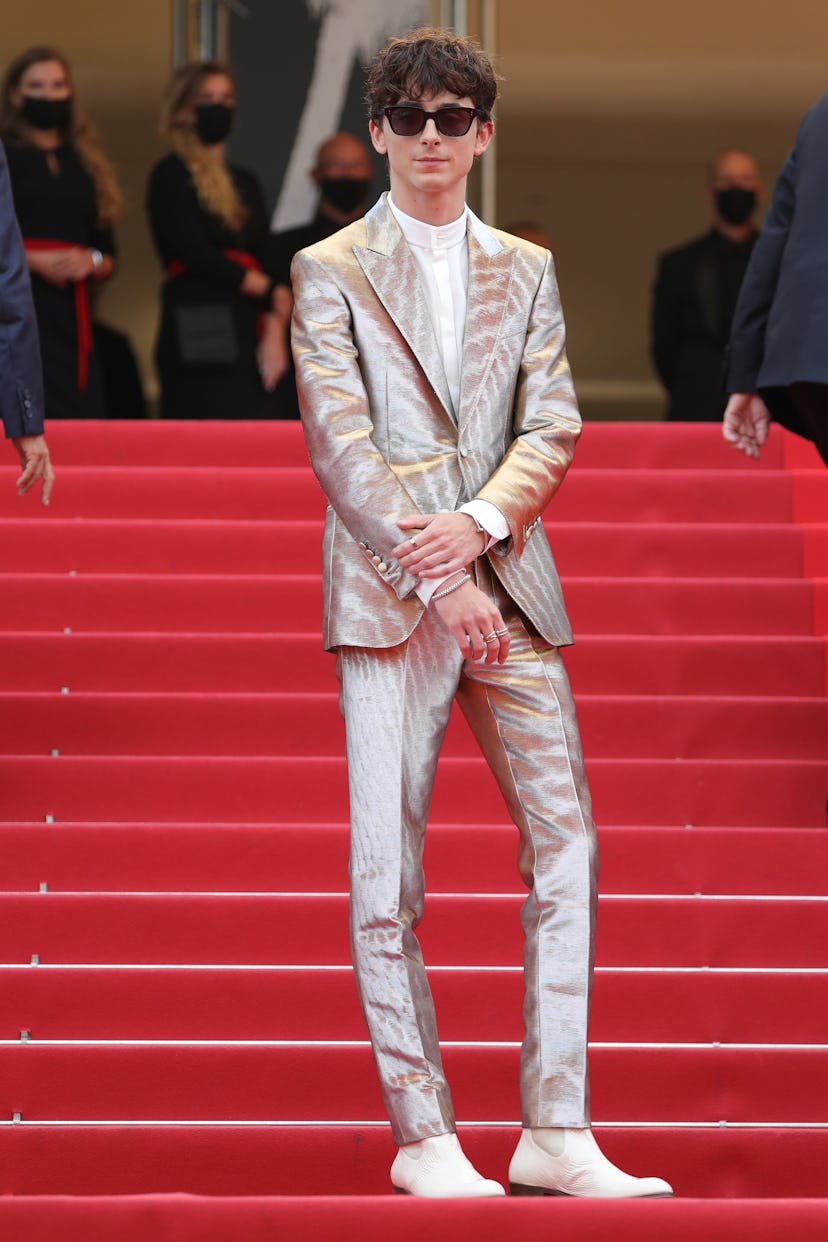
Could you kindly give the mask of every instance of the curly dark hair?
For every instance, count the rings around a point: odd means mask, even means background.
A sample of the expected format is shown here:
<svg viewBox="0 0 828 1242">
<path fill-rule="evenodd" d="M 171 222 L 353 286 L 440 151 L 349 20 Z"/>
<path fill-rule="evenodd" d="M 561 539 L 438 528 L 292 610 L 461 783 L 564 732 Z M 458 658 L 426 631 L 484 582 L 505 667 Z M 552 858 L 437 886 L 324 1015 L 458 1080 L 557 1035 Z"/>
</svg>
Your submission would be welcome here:
<svg viewBox="0 0 828 1242">
<path fill-rule="evenodd" d="M 382 108 L 396 104 L 400 99 L 417 100 L 447 91 L 461 98 L 468 96 L 488 120 L 497 97 L 499 79 L 488 56 L 473 39 L 442 29 L 423 27 L 407 35 L 390 39 L 376 56 L 368 71 L 365 98 L 370 118 L 377 121 Z"/>
</svg>

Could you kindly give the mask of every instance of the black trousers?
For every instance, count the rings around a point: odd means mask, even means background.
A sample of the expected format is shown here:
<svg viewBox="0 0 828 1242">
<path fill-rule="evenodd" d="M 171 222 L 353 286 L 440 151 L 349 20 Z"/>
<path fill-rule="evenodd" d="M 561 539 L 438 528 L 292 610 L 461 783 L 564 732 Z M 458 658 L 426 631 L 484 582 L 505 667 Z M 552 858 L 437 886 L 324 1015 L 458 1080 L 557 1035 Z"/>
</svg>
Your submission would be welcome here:
<svg viewBox="0 0 828 1242">
<path fill-rule="evenodd" d="M 798 381 L 785 388 L 764 389 L 761 394 L 774 418 L 788 429 L 814 442 L 823 460 L 828 464 L 828 384 Z"/>
</svg>

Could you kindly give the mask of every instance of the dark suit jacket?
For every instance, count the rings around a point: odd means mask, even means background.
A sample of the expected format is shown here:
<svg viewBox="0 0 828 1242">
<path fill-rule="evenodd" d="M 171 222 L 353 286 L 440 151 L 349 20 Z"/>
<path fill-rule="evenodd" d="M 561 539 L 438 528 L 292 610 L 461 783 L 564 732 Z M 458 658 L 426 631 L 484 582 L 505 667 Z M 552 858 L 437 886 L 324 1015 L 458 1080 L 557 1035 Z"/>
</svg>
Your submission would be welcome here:
<svg viewBox="0 0 828 1242">
<path fill-rule="evenodd" d="M 712 228 L 708 233 L 660 256 L 652 306 L 651 343 L 654 364 L 669 395 L 668 418 L 672 420 L 715 421 L 721 419 L 726 401 L 724 383 L 724 360 L 730 324 L 740 283 L 748 263 L 755 236 L 742 243 L 732 243 Z"/>
<path fill-rule="evenodd" d="M 32 300 L 30 279 L 21 237 L 15 214 L 5 154 L 0 142 L 0 411 L 7 438 L 43 432 L 43 380 L 37 327 Z"/>
<path fill-rule="evenodd" d="M 752 256 L 734 316 L 727 373 L 728 392 L 786 389 L 793 381 L 828 382 L 828 92 L 804 115 L 794 147 L 777 177 L 772 203 Z"/>
</svg>

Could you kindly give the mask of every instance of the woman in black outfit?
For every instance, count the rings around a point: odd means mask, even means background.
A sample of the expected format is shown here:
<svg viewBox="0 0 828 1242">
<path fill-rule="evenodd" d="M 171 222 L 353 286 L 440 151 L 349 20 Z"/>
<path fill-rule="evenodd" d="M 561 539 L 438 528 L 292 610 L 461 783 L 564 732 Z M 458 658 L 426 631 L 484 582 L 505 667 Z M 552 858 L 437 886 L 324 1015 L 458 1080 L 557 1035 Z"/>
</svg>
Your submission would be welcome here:
<svg viewBox="0 0 828 1242">
<path fill-rule="evenodd" d="M 105 416 L 101 378 L 93 344 L 90 303 L 90 288 L 111 276 L 116 266 L 112 226 L 122 210 L 122 199 L 115 176 L 92 127 L 77 105 L 69 65 L 59 53 L 48 47 L 35 47 L 18 56 L 8 67 L 0 91 L 0 136 L 4 141 L 17 216 L 23 237 L 30 272 L 43 361 L 46 418 L 92 418 Z"/>
<path fill-rule="evenodd" d="M 279 416 L 275 385 L 288 364 L 284 327 L 291 308 L 265 269 L 269 232 L 263 196 L 254 175 L 225 161 L 224 146 L 235 115 L 235 87 L 228 67 L 213 61 L 187 64 L 175 71 L 165 102 L 161 129 L 173 150 L 154 167 L 149 180 L 148 211 L 156 245 L 168 275 L 162 290 L 162 313 L 156 352 L 164 418 L 262 418 Z"/>
</svg>

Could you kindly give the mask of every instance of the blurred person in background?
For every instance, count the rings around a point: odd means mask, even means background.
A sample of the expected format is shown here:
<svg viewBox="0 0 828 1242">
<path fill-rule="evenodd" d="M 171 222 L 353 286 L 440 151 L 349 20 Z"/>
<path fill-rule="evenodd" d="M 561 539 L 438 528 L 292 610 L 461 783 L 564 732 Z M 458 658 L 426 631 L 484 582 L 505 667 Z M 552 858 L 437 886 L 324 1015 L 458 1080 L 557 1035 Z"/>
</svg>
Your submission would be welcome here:
<svg viewBox="0 0 828 1242">
<path fill-rule="evenodd" d="M 317 150 L 315 165 L 309 175 L 319 188 L 319 198 L 314 218 L 306 224 L 272 235 L 273 271 L 278 283 L 287 294 L 291 294 L 290 268 L 295 253 L 324 239 L 363 216 L 368 206 L 373 177 L 373 170 L 370 153 L 366 144 L 350 133 L 340 132 L 325 140 Z M 300 418 L 294 372 L 291 358 L 289 368 L 278 388 L 283 417 Z"/>
<path fill-rule="evenodd" d="M 15 58 L 6 70 L 0 89 L 0 135 L 5 143 L 16 214 L 24 241 L 39 332 L 45 384 L 45 411 L 47 418 L 98 418 L 106 415 L 102 385 L 91 324 L 90 289 L 108 279 L 116 269 L 113 227 L 124 205 L 115 174 L 95 131 L 78 104 L 69 64 L 62 55 L 50 47 L 33 47 Z"/>
<path fill-rule="evenodd" d="M 793 432 L 813 441 L 823 460 L 828 464 L 828 205 L 828 91 L 804 116 L 795 143 L 776 180 L 771 206 L 749 264 L 734 317 L 728 355 L 726 389 L 731 395 L 724 415 L 724 438 L 751 457 L 758 457 L 772 417 Z"/>
<path fill-rule="evenodd" d="M 16 482 L 19 495 L 27 493 L 41 480 L 41 502 L 48 506 L 53 484 L 53 475 L 48 448 L 43 433 L 43 382 L 37 328 L 25 255 L 13 207 L 5 153 L 0 143 L 0 355 L 4 359 L 2 383 L 0 387 L 0 413 L 6 437 L 11 439 L 24 471 Z"/>
<path fill-rule="evenodd" d="M 252 172 L 226 162 L 225 146 L 236 116 L 236 89 L 229 67 L 217 61 L 203 61 L 183 65 L 174 72 L 164 100 L 161 129 L 172 150 L 151 171 L 147 201 L 151 230 L 167 276 L 163 286 L 160 328 L 156 346 L 156 362 L 161 385 L 161 416 L 168 418 L 256 419 L 279 416 L 275 388 L 287 366 L 286 323 L 290 313 L 290 299 L 267 272 L 268 217 L 260 184 Z"/>
<path fill-rule="evenodd" d="M 723 379 L 725 353 L 739 290 L 758 235 L 754 217 L 764 194 L 755 158 L 743 150 L 731 149 L 720 152 L 708 172 L 705 193 L 713 211 L 713 225 L 707 233 L 660 256 L 652 304 L 651 343 L 653 362 L 670 397 L 666 417 L 672 421 L 720 421 L 726 404 Z"/>
</svg>

